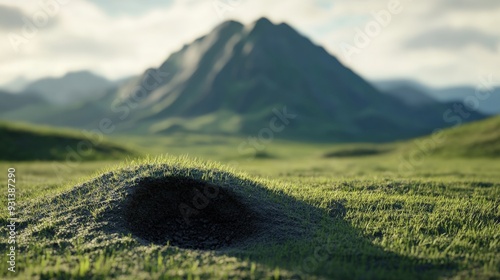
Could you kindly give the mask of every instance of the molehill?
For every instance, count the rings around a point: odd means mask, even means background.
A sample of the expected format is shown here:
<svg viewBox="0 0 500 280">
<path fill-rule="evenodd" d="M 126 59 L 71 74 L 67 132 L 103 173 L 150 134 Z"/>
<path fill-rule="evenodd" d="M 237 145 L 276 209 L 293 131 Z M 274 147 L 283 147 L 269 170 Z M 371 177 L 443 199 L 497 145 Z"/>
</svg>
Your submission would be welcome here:
<svg viewBox="0 0 500 280">
<path fill-rule="evenodd" d="M 27 212 L 21 216 L 28 218 L 23 223 L 30 226 L 22 232 L 22 237 L 31 240 L 42 239 L 57 246 L 79 243 L 89 250 L 94 250 L 125 242 L 137 246 L 147 246 L 154 244 L 161 246 L 169 245 L 184 249 L 210 250 L 243 249 L 250 247 L 285 242 L 313 232 L 312 226 L 319 221 L 321 213 L 309 205 L 290 197 L 274 186 L 275 182 L 251 177 L 243 173 L 237 173 L 228 168 L 216 163 L 206 163 L 184 158 L 162 158 L 138 163 L 131 162 L 104 173 L 57 195 L 36 201 L 22 208 Z"/>
</svg>

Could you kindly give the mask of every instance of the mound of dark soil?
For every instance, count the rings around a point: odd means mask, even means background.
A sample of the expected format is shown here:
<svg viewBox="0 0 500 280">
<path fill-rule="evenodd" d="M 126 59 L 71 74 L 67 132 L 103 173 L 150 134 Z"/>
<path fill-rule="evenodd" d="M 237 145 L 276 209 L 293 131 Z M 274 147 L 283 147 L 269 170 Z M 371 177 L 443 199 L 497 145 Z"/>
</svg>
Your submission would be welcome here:
<svg viewBox="0 0 500 280">
<path fill-rule="evenodd" d="M 252 212 L 235 194 L 230 191 L 204 181 L 178 176 L 159 178 L 144 178 L 137 185 L 134 192 L 127 199 L 124 209 L 128 229 L 137 236 L 148 241 L 160 244 L 164 244 L 168 241 L 175 246 L 192 249 L 215 249 L 229 246 L 235 243 L 246 239 L 256 232 L 257 214 Z"/>
</svg>

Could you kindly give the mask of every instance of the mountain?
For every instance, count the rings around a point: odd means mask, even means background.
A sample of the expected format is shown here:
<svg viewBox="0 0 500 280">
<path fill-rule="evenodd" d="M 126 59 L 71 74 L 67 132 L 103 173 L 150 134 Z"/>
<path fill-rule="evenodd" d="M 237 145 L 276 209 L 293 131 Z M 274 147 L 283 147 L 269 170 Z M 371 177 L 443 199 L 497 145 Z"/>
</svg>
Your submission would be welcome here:
<svg viewBox="0 0 500 280">
<path fill-rule="evenodd" d="M 106 159 L 117 159 L 135 154 L 127 149 L 105 140 L 98 142 L 93 139 L 85 137 L 76 131 L 56 129 L 46 127 L 42 128 L 29 125 L 16 123 L 16 124 L 0 122 L 0 161 L 50 160 L 79 160 L 84 161 Z"/>
<path fill-rule="evenodd" d="M 114 97 L 110 92 L 115 93 L 117 86 L 122 86 L 132 79 L 132 77 L 123 78 L 115 81 L 108 81 L 87 71 L 69 73 L 62 78 L 46 78 L 36 81 L 26 89 L 19 93 L 13 94 L 0 90 L 0 97 L 3 101 L 0 105 L 0 119 L 11 121 L 19 121 L 58 126 L 89 127 L 95 126 L 92 122 L 106 117 L 109 113 L 110 104 Z M 53 92 L 59 92 L 52 97 L 48 97 L 48 89 L 52 87 L 60 89 Z M 76 86 L 86 83 L 94 83 L 95 85 L 87 85 L 80 90 Z M 46 93 L 41 95 L 44 90 L 40 89 L 45 87 Z"/>
<path fill-rule="evenodd" d="M 489 90 L 491 92 L 481 91 L 473 87 L 462 86 L 460 87 L 453 87 L 438 89 L 431 91 L 432 96 L 436 99 L 445 102 L 451 102 L 456 101 L 463 102 L 469 97 L 473 98 L 477 100 L 478 110 L 480 112 L 491 115 L 500 114 L 500 87 L 495 87 Z M 476 97 L 476 91 L 478 92 L 480 97 L 489 95 L 483 100 Z"/>
<path fill-rule="evenodd" d="M 25 77 L 20 76 L 0 86 L 0 89 L 6 91 L 10 92 L 15 93 L 21 92 L 26 86 L 29 82 Z"/>
<path fill-rule="evenodd" d="M 1 115 L 11 111 L 47 104 L 42 98 L 35 94 L 31 93 L 19 94 L 15 94 L 8 92 L 0 90 L 0 109 Z"/>
<path fill-rule="evenodd" d="M 374 81 L 373 84 L 378 90 L 384 93 L 399 99 L 403 102 L 411 106 L 423 106 L 435 103 L 437 100 L 432 97 L 428 93 L 431 89 L 417 82 L 409 80 L 384 80 L 380 81 Z"/>
<path fill-rule="evenodd" d="M 65 105 L 49 104 L 46 102 L 26 107 L 19 108 L 6 112 L 0 112 L 0 119 L 7 121 L 19 121 L 45 125 L 69 127 L 84 128 L 93 129 L 99 126 L 99 122 L 103 119 L 114 114 L 110 110 L 111 104 L 114 99 L 114 94 L 117 88 L 112 88 L 103 92 L 101 96 Z"/>
<path fill-rule="evenodd" d="M 436 137 L 432 136 L 419 139 L 411 142 L 413 146 L 415 142 L 422 143 L 421 147 L 430 147 L 428 153 L 434 155 L 449 157 L 481 157 L 500 158 L 500 116 L 496 116 L 487 119 L 462 125 L 444 130 Z M 439 139 L 439 141 L 433 140 L 434 139 Z"/>
<path fill-rule="evenodd" d="M 96 75 L 88 71 L 79 71 L 77 72 L 70 72 L 62 77 L 54 78 L 44 78 L 33 82 L 27 85 L 24 91 L 31 92 L 36 92 L 47 101 L 53 104 L 62 105 L 70 104 L 100 96 L 107 89 L 113 86 L 113 83 L 102 77 Z"/>
<path fill-rule="evenodd" d="M 232 21 L 225 22 L 207 35 L 198 39 L 174 53 L 157 69 L 151 69 L 118 91 L 119 98 L 130 101 L 135 94 L 142 96 L 133 115 L 126 117 L 138 126 L 147 127 L 149 131 L 164 133 L 179 131 L 233 133 L 256 135 L 262 129 L 268 126 L 277 111 L 286 107 L 286 111 L 297 116 L 278 136 L 283 137 L 318 139 L 333 141 L 385 141 L 416 136 L 431 132 L 436 127 L 448 126 L 442 116 L 448 107 L 434 102 L 428 107 L 412 107 L 391 96 L 381 93 L 359 76 L 344 66 L 324 49 L 314 44 L 285 23 L 276 25 L 264 18 L 248 26 Z M 124 103 L 115 104 L 118 111 Z M 140 94 L 132 89 L 142 88 Z"/>
<path fill-rule="evenodd" d="M 471 86 L 461 86 L 438 88 L 432 88 L 411 80 L 399 79 L 395 79 L 393 80 L 383 80 L 373 81 L 372 83 L 376 88 L 382 92 L 398 98 L 409 105 L 414 105 L 418 106 L 433 103 L 431 102 L 438 101 L 444 103 L 452 103 L 457 102 L 464 103 L 467 98 L 473 98 L 478 101 L 477 106 L 478 106 L 477 111 L 482 114 L 491 115 L 500 114 L 500 87 L 493 87 L 490 91 L 488 98 L 481 100 L 475 97 L 477 89 Z M 488 94 L 488 93 L 484 91 L 480 92 L 480 96 Z"/>
<path fill-rule="evenodd" d="M 246 135 L 267 139 L 276 137 L 303 140 L 350 142 L 355 141 L 369 142 L 390 141 L 428 134 L 436 128 L 447 127 L 452 124 L 444 115 L 452 105 L 432 102 L 423 106 L 409 106 L 398 98 L 382 93 L 351 70 L 343 65 L 323 48 L 316 45 L 285 23 L 275 24 L 263 18 L 247 26 L 234 21 L 224 22 L 207 35 L 199 38 L 169 56 L 167 60 L 157 68 L 148 69 L 141 75 L 125 81 L 125 85 L 109 90 L 94 101 L 80 103 L 78 108 L 51 109 L 36 117 L 30 116 L 30 121 L 68 126 L 95 127 L 103 116 L 117 124 L 117 131 L 139 133 L 170 133 L 179 132 Z M 473 113 L 469 120 L 481 119 L 482 115 Z M 23 112 L 16 115 L 22 117 L 30 115 Z"/>
</svg>

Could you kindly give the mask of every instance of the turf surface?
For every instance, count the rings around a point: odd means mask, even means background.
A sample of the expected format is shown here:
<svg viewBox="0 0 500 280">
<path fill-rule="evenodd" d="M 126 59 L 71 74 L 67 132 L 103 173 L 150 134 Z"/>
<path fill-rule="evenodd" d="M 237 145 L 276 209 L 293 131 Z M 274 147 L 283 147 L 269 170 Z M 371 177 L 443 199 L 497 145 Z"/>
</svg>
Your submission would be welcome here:
<svg viewBox="0 0 500 280">
<path fill-rule="evenodd" d="M 339 147 L 278 142 L 264 150 L 273 157 L 263 157 L 237 154 L 234 144 L 241 140 L 212 139 L 200 146 L 170 139 L 146 139 L 166 145 L 150 145 L 150 151 L 168 148 L 174 153 L 182 154 L 194 147 L 190 157 L 165 156 L 125 162 L 111 161 L 82 162 L 61 177 L 53 167 L 61 163 L 40 163 L 34 162 L 0 163 L 0 168 L 6 170 L 0 176 L 5 182 L 9 166 L 16 168 L 18 202 L 20 210 L 19 246 L 16 275 L 7 271 L 6 254 L 2 254 L 1 276 L 22 279 L 85 279 L 89 278 L 162 279 L 234 278 L 243 279 L 321 279 L 344 278 L 367 279 L 494 279 L 500 277 L 500 161 L 491 158 L 457 159 L 426 157 L 409 167 L 404 155 L 398 152 L 335 158 L 323 156 Z M 164 223 L 168 214 L 156 214 L 169 208 L 162 204 L 171 197 L 182 197 L 172 186 L 172 178 L 183 178 L 177 187 L 188 186 L 187 205 L 201 214 L 188 217 L 200 220 L 194 228 Z M 220 186 L 222 198 L 209 201 L 207 208 L 198 209 L 190 198 L 197 191 L 202 193 L 207 184 Z M 167 235 L 140 235 L 129 222 L 142 217 L 147 218 L 143 226 L 154 224 L 149 230 L 160 230 Z M 243 209 L 241 217 L 224 216 L 223 206 L 233 201 L 229 209 Z M 232 236 L 220 217 L 239 220 Z M 147 196 L 156 198 L 155 203 L 143 207 L 143 213 L 129 209 L 141 209 L 140 204 Z M 244 229 L 246 220 L 254 231 L 242 236 L 238 229 Z M 196 160 L 193 156 L 218 160 L 223 164 Z M 144 180 L 153 180 L 156 184 L 143 186 Z M 161 189 L 149 195 L 146 190 Z M 6 213 L 2 211 L 2 220 L 6 221 Z M 8 234 L 3 227 L 1 235 Z M 147 141 L 143 138 L 131 142 Z M 170 194 L 161 199 L 160 194 Z"/>
</svg>

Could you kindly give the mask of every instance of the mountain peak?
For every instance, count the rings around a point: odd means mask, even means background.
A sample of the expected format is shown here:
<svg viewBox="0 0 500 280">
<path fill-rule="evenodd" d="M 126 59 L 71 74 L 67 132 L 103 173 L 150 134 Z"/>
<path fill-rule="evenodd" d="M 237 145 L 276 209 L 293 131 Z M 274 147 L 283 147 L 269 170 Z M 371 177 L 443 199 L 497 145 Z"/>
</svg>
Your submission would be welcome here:
<svg viewBox="0 0 500 280">
<path fill-rule="evenodd" d="M 243 28 L 243 24 L 237 21 L 231 20 L 227 20 L 218 25 L 215 29 L 217 30 L 228 29 L 239 29 Z"/>
<path fill-rule="evenodd" d="M 267 25 L 274 25 L 269 19 L 265 17 L 263 17 L 259 18 L 256 22 L 256 24 Z"/>
<path fill-rule="evenodd" d="M 88 70 L 79 70 L 75 71 L 71 71 L 66 73 L 63 77 L 77 77 L 81 76 L 88 77 L 96 77 L 97 75 Z"/>
<path fill-rule="evenodd" d="M 264 29 L 268 29 L 268 28 L 276 26 L 270 21 L 270 20 L 264 17 L 261 18 L 254 22 L 253 27 L 254 30 Z"/>
</svg>

